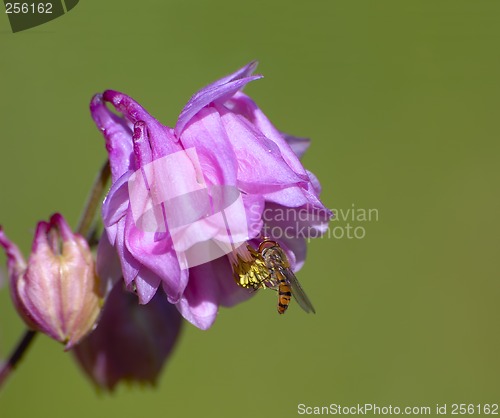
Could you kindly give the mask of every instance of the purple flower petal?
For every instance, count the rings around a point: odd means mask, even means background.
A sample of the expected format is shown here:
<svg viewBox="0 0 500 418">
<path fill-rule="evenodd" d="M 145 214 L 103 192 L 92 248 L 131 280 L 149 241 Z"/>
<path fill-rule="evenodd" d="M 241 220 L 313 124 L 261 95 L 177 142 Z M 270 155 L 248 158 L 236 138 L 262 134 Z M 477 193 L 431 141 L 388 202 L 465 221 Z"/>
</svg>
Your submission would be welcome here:
<svg viewBox="0 0 500 418">
<path fill-rule="evenodd" d="M 299 159 L 303 156 L 309 147 L 311 142 L 309 138 L 296 137 L 282 132 L 281 133 L 287 143 L 295 154 Z"/>
<path fill-rule="evenodd" d="M 211 281 L 217 286 L 218 292 L 218 302 L 220 306 L 231 307 L 248 299 L 256 293 L 252 291 L 238 286 L 233 278 L 232 268 L 227 257 L 222 257 L 198 267 L 197 274 L 206 277 L 212 277 Z"/>
<path fill-rule="evenodd" d="M 132 255 L 125 244 L 125 235 L 126 215 L 116 225 L 116 239 L 113 244 L 116 249 L 118 257 L 119 257 L 125 283 L 129 287 L 135 279 L 138 274 L 141 267 L 141 263 Z"/>
<path fill-rule="evenodd" d="M 144 122 L 147 126 L 150 138 L 152 138 L 151 147 L 154 159 L 159 158 L 182 149 L 176 143 L 177 139 L 173 135 L 169 127 L 164 126 L 153 117 L 141 106 L 130 97 L 122 93 L 111 90 L 106 90 L 103 95 L 103 100 L 112 103 L 116 110 L 121 112 L 127 120 L 134 124 L 140 121 Z"/>
<path fill-rule="evenodd" d="M 236 80 L 251 76 L 255 70 L 258 64 L 258 61 L 252 61 L 247 64 L 241 68 L 234 72 L 206 86 L 201 90 L 192 96 L 194 97 L 198 96 L 203 90 L 208 89 L 214 89 L 227 83 Z"/>
<path fill-rule="evenodd" d="M 313 173 L 308 170 L 306 170 L 307 173 L 311 184 L 316 195 L 318 196 L 321 194 L 322 188 L 320 183 L 318 179 Z"/>
<path fill-rule="evenodd" d="M 210 328 L 215 321 L 218 311 L 218 287 L 211 276 L 208 277 L 204 276 L 204 268 L 200 265 L 190 269 L 190 275 L 189 282 L 181 298 L 176 306 L 183 317 L 197 327 L 203 330 Z"/>
<path fill-rule="evenodd" d="M 134 281 L 139 299 L 139 304 L 147 304 L 154 296 L 161 282 L 161 278 L 156 274 L 147 268 L 141 267 L 139 272 Z"/>
<path fill-rule="evenodd" d="M 99 241 L 96 260 L 96 270 L 100 280 L 100 284 L 101 294 L 107 295 L 117 281 L 121 280 L 123 275 L 119 258 L 115 249 L 111 244 L 106 233 L 103 233 Z"/>
<path fill-rule="evenodd" d="M 307 252 L 307 247 L 305 238 L 289 238 L 285 236 L 280 239 L 280 244 L 284 249 L 289 251 L 288 256 L 291 257 L 289 253 L 293 254 L 293 258 L 294 262 L 291 269 L 295 272 L 299 271 L 304 265 Z"/>
<path fill-rule="evenodd" d="M 305 174 L 301 176 L 292 170 L 284 160 L 279 149 L 274 142 L 265 137 L 258 131 L 245 119 L 221 107 L 220 111 L 225 129 L 229 138 L 238 162 L 238 182 L 244 190 L 250 193 L 262 193 L 264 186 L 274 186 L 275 189 L 287 187 L 293 185 L 304 184 L 309 179 Z"/>
<path fill-rule="evenodd" d="M 196 93 L 191 98 L 183 109 L 178 119 L 175 129 L 175 134 L 180 137 L 186 125 L 191 119 L 195 115 L 203 108 L 214 102 L 223 102 L 229 98 L 251 81 L 262 78 L 260 75 L 250 76 L 258 63 L 252 62 L 234 73 L 219 80 L 207 86 Z"/>
<path fill-rule="evenodd" d="M 163 239 L 157 239 L 155 232 L 147 232 L 137 228 L 130 211 L 128 212 L 125 230 L 125 239 L 127 247 L 134 260 L 146 267 L 153 273 L 151 274 L 147 273 L 142 278 L 145 294 L 140 296 L 142 300 L 146 300 L 148 296 L 148 286 L 157 288 L 160 282 L 163 281 L 163 287 L 171 303 L 176 303 L 183 293 L 188 281 L 188 276 L 187 272 L 182 272 L 180 268 L 170 235 L 163 235 Z M 152 274 L 158 277 L 153 279 Z M 139 292 L 139 284 L 137 281 L 138 290 Z"/>
<path fill-rule="evenodd" d="M 127 171 L 133 169 L 134 164 L 131 158 L 133 149 L 131 140 L 132 134 L 131 125 L 124 120 L 113 113 L 106 107 L 102 94 L 98 94 L 93 97 L 90 106 L 91 115 L 97 126 L 102 132 L 106 141 L 106 147 L 109 157 L 113 183 Z"/>
<path fill-rule="evenodd" d="M 128 181 L 132 173 L 129 171 L 125 173 L 113 183 L 111 188 L 102 205 L 102 215 L 104 226 L 109 227 L 117 223 L 120 219 L 124 217 L 129 207 L 129 200 Z M 110 241 L 113 245 L 116 237 L 110 237 Z"/>
<path fill-rule="evenodd" d="M 181 139 L 184 148 L 195 147 L 203 174 L 207 183 L 213 185 L 236 185 L 237 165 L 237 159 L 231 147 L 230 141 L 223 126 L 218 112 L 212 108 L 204 108 L 194 116 L 184 130 Z"/>
<path fill-rule="evenodd" d="M 309 206 L 320 212 L 324 212 L 327 217 L 331 218 L 332 214 L 330 210 L 326 208 L 320 200 L 316 192 L 313 184 L 309 182 L 305 188 L 294 186 L 279 190 L 264 190 L 263 195 L 266 201 L 278 204 L 287 207 L 294 207 Z"/>
<path fill-rule="evenodd" d="M 248 231 L 248 237 L 251 239 L 259 236 L 261 232 L 263 225 L 262 213 L 263 213 L 265 207 L 265 203 L 264 199 L 261 195 L 257 194 L 243 194 L 242 196 L 243 202 L 245 209 Z"/>
<path fill-rule="evenodd" d="M 293 171 L 299 175 L 305 176 L 305 170 L 299 160 L 299 159 L 283 136 L 272 124 L 252 99 L 243 93 L 237 92 L 226 104 L 230 110 L 243 116 L 267 137 L 278 146 L 284 159 Z"/>
<path fill-rule="evenodd" d="M 162 125 L 132 99 L 124 94 L 109 90 L 97 97 L 94 111 L 96 120 L 104 119 L 109 132 L 126 128 L 125 133 L 116 136 L 132 144 L 132 152 L 127 144 L 128 165 L 116 163 L 122 177 L 116 176 L 103 208 L 103 216 L 109 243 L 116 247 L 126 284 L 137 292 L 142 304 L 150 301 L 160 285 L 185 318 L 202 329 L 210 327 L 215 319 L 219 305 L 230 306 L 249 297 L 249 293 L 235 284 L 228 259 L 236 256 L 220 257 L 232 248 L 228 245 L 261 238 L 268 228 L 288 231 L 288 235 L 280 238 L 270 235 L 281 242 L 292 266 L 297 269 L 302 266 L 306 255 L 305 237 L 318 236 L 326 230 L 331 213 L 319 200 L 320 184 L 315 176 L 304 169 L 299 159 L 309 145 L 309 139 L 295 137 L 279 132 L 251 99 L 240 91 L 247 83 L 261 77 L 251 75 L 256 63 L 251 63 L 234 73 L 220 79 L 197 92 L 183 108 L 174 130 Z M 265 214 L 269 208 L 288 210 L 293 214 L 302 214 L 299 223 L 287 218 L 267 220 Z M 110 102 L 124 117 L 118 118 L 105 108 L 105 102 Z M 125 157 L 117 153 L 112 158 Z M 108 142 L 116 142 L 114 136 Z"/>
<path fill-rule="evenodd" d="M 316 238 L 325 233 L 332 215 L 331 211 L 323 207 L 315 207 L 306 205 L 295 208 L 283 206 L 275 203 L 267 202 L 264 214 L 264 232 L 271 236 L 275 239 Z"/>
<path fill-rule="evenodd" d="M 134 133 L 132 138 L 134 145 L 134 152 L 137 164 L 137 168 L 141 168 L 153 161 L 153 156 L 151 146 L 147 132 L 147 127 L 146 123 L 142 121 L 139 121 L 134 124 Z"/>
</svg>

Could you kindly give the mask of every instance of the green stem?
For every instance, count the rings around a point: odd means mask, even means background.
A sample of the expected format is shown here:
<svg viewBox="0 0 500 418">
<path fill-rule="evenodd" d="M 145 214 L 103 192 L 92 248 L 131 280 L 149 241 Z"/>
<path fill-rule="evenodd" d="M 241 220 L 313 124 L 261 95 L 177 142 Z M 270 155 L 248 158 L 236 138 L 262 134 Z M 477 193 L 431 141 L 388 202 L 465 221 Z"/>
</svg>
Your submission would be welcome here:
<svg viewBox="0 0 500 418">
<path fill-rule="evenodd" d="M 77 228 L 77 232 L 84 237 L 89 234 L 94 219 L 107 183 L 110 176 L 110 169 L 109 160 L 106 160 L 94 182 L 85 206 Z M 37 331 L 31 330 L 26 330 L 19 342 L 12 352 L 8 359 L 4 364 L 0 365 L 0 389 L 21 360 L 37 334 Z"/>
<path fill-rule="evenodd" d="M 89 233 L 98 208 L 101 202 L 102 196 L 111 173 L 110 170 L 109 160 L 106 160 L 98 174 L 95 180 L 89 196 L 87 200 L 86 205 L 81 217 L 76 232 L 85 237 Z"/>
</svg>

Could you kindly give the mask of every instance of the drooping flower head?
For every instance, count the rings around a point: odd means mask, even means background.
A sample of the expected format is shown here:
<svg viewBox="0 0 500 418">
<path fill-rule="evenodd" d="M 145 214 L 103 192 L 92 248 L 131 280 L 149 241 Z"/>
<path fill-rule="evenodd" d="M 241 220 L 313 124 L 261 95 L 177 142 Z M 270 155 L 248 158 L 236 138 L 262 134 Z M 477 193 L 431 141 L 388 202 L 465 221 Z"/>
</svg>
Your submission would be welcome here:
<svg viewBox="0 0 500 418">
<path fill-rule="evenodd" d="M 77 361 L 83 370 L 98 387 L 111 391 L 115 389 L 116 385 L 120 382 L 155 384 L 165 363 L 178 339 L 182 323 L 182 318 L 174 305 L 167 302 L 161 288 L 147 305 L 138 305 L 136 296 L 123 289 L 123 283 L 117 283 L 108 295 L 103 311 L 96 329 L 72 350 Z"/>
<path fill-rule="evenodd" d="M 308 140 L 294 137 L 279 132 L 250 98 L 240 91 L 246 84 L 262 77 L 252 74 L 257 64 L 251 63 L 236 72 L 213 83 L 197 92 L 184 107 L 174 128 L 165 127 L 132 99 L 122 93 L 109 90 L 95 96 L 91 103 L 92 116 L 105 138 L 111 167 L 113 184 L 103 205 L 103 217 L 106 233 L 101 240 L 98 255 L 98 268 L 100 273 L 117 253 L 126 285 L 137 292 L 140 303 L 148 303 L 161 285 L 169 300 L 188 321 L 203 329 L 210 327 L 216 318 L 219 306 L 231 306 L 249 297 L 250 293 L 237 285 L 233 279 L 233 269 L 253 260 L 246 244 L 263 236 L 270 236 L 281 244 L 294 272 L 304 264 L 306 249 L 305 238 L 320 236 L 326 229 L 331 213 L 319 200 L 320 186 L 318 180 L 302 166 L 298 158 L 308 146 Z M 119 117 L 107 108 L 109 103 L 124 116 Z"/>
</svg>

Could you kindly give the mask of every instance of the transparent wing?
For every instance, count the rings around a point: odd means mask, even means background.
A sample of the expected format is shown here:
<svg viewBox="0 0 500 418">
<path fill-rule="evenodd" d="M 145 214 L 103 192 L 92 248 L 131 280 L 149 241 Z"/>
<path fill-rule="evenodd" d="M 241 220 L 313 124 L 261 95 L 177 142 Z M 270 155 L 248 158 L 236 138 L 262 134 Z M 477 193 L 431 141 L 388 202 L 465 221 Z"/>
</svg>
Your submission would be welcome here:
<svg viewBox="0 0 500 418">
<path fill-rule="evenodd" d="M 294 274 L 291 269 L 287 268 L 282 268 L 284 269 L 280 269 L 286 278 L 287 284 L 289 284 L 291 288 L 293 296 L 297 301 L 299 305 L 304 311 L 308 313 L 313 312 L 311 313 L 316 313 L 314 308 L 311 302 Z"/>
</svg>

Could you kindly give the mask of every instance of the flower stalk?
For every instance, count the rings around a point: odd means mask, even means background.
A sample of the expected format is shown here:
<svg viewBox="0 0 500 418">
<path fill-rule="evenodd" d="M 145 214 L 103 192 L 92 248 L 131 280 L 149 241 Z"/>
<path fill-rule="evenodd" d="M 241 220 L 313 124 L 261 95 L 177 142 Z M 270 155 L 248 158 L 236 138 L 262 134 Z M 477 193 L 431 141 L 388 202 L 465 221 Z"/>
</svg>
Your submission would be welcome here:
<svg viewBox="0 0 500 418">
<path fill-rule="evenodd" d="M 91 230 L 92 223 L 95 218 L 96 213 L 102 199 L 106 185 L 111 175 L 109 160 L 107 159 L 101 168 L 96 178 L 92 187 L 87 201 L 78 224 L 76 232 L 85 237 L 88 235 Z"/>
<path fill-rule="evenodd" d="M 18 344 L 14 349 L 6 362 L 2 366 L 0 370 L 0 389 L 4 383 L 21 360 L 37 334 L 37 331 L 27 329 Z"/>
</svg>

